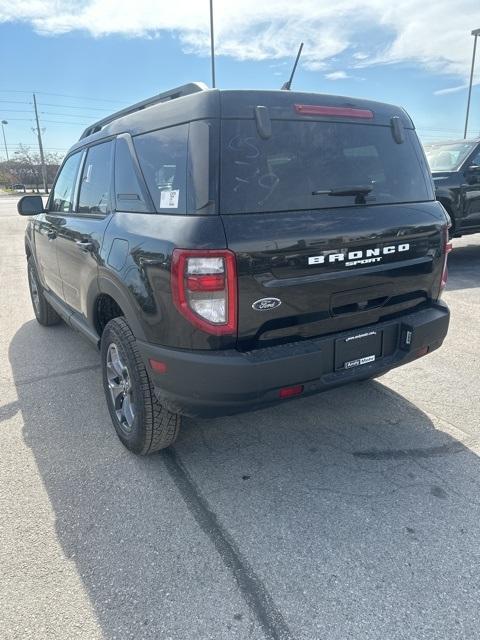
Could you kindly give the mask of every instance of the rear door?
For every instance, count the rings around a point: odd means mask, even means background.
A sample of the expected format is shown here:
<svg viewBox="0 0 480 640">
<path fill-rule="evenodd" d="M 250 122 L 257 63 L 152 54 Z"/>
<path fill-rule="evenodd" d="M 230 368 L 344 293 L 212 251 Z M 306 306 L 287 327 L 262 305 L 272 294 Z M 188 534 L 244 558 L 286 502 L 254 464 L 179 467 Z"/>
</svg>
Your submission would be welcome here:
<svg viewBox="0 0 480 640">
<path fill-rule="evenodd" d="M 480 150 L 467 162 L 463 172 L 464 180 L 462 186 L 462 195 L 464 206 L 464 217 L 462 221 L 462 228 L 466 229 L 476 227 L 480 227 Z"/>
<path fill-rule="evenodd" d="M 112 179 L 114 142 L 111 140 L 89 147 L 85 152 L 78 188 L 78 197 L 73 211 L 63 219 L 57 230 L 57 248 L 59 265 L 65 300 L 70 307 L 85 318 L 87 314 L 89 298 L 96 286 L 101 247 L 104 233 L 112 212 L 112 195 L 111 191 Z"/>
<path fill-rule="evenodd" d="M 421 304 L 438 295 L 442 266 L 442 242 L 445 219 L 441 206 L 434 201 L 433 187 L 419 143 L 413 129 L 405 129 L 398 142 L 393 127 L 351 120 L 271 120 L 271 136 L 259 136 L 255 120 L 233 119 L 222 121 L 221 211 L 229 247 L 237 254 L 239 281 L 239 345 L 248 348 L 276 342 L 322 335 L 371 323 Z"/>
</svg>

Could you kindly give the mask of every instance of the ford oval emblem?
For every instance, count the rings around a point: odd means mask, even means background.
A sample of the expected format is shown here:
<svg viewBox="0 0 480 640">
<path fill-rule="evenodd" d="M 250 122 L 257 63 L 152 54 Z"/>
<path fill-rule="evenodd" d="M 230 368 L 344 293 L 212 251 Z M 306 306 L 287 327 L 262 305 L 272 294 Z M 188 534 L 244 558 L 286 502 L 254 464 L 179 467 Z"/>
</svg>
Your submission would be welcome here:
<svg viewBox="0 0 480 640">
<path fill-rule="evenodd" d="M 263 298 L 256 301 L 252 304 L 252 308 L 258 311 L 265 311 L 275 309 L 281 305 L 281 300 L 277 298 L 271 297 Z"/>
</svg>

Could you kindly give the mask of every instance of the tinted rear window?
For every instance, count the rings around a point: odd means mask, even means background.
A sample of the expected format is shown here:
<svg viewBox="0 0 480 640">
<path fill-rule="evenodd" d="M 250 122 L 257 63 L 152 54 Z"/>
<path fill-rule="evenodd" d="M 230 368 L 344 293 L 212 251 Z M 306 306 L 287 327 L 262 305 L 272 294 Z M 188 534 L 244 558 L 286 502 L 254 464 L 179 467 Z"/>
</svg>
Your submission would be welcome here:
<svg viewBox="0 0 480 640">
<path fill-rule="evenodd" d="M 186 213 L 187 153 L 188 123 L 136 136 L 133 141 L 142 171 L 157 212 L 174 213 Z"/>
<path fill-rule="evenodd" d="M 329 122 L 272 121 L 272 136 L 267 139 L 260 138 L 254 120 L 223 120 L 222 125 L 222 159 L 220 204 L 222 213 L 241 213 L 351 206 L 355 203 L 355 195 L 333 196 L 325 194 L 312 195 L 313 191 L 327 191 L 355 186 L 368 186 L 372 190 L 365 197 L 366 204 L 403 203 L 432 200 L 434 196 L 417 138 L 413 131 L 405 129 L 405 142 L 397 144 L 393 138 L 390 127 L 360 124 Z"/>
</svg>

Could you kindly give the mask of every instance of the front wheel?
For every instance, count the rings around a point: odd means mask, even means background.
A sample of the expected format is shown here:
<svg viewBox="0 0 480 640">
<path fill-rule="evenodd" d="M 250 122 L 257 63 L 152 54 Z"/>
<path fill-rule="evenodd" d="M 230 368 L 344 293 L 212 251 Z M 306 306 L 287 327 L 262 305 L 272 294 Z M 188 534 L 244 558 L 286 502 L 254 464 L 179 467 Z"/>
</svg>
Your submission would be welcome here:
<svg viewBox="0 0 480 640">
<path fill-rule="evenodd" d="M 103 382 L 109 412 L 118 436 L 122 442 L 128 449 L 137 454 L 146 455 L 165 448 L 172 444 L 177 437 L 181 421 L 180 416 L 172 413 L 163 407 L 157 398 L 145 367 L 139 353 L 133 333 L 124 318 L 118 317 L 108 323 L 103 332 L 101 342 L 101 350 Z"/>
</svg>

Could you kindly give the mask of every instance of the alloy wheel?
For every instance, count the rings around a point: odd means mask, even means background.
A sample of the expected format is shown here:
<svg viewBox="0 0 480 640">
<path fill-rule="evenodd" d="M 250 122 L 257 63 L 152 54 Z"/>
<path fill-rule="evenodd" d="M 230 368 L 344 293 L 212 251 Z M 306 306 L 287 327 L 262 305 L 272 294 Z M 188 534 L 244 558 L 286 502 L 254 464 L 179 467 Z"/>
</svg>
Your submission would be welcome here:
<svg viewBox="0 0 480 640">
<path fill-rule="evenodd" d="M 133 394 L 131 378 L 124 359 L 115 343 L 111 343 L 108 347 L 106 365 L 106 374 L 112 403 L 119 423 L 122 429 L 128 433 L 132 430 L 136 412 Z"/>
</svg>

